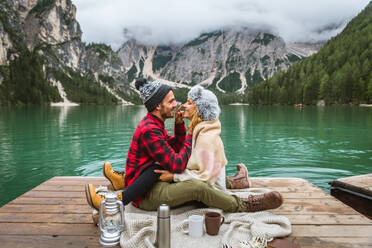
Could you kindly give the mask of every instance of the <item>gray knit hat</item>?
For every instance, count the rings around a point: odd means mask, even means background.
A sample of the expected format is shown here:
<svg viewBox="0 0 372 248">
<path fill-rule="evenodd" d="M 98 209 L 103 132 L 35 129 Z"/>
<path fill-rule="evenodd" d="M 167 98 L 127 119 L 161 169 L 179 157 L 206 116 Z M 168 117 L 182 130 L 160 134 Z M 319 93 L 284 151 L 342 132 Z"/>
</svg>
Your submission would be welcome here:
<svg viewBox="0 0 372 248">
<path fill-rule="evenodd" d="M 200 116 L 203 121 L 210 121 L 214 120 L 218 118 L 221 111 L 218 104 L 218 100 L 215 94 L 213 93 L 209 90 L 204 89 L 202 86 L 197 85 L 192 87 L 188 93 L 188 97 L 194 102 L 197 108 L 198 112 Z"/>
<path fill-rule="evenodd" d="M 163 84 L 159 82 L 147 82 L 147 80 L 143 78 L 138 78 L 135 83 L 135 87 L 140 91 L 140 96 L 143 103 L 146 107 L 149 112 L 153 111 L 156 107 L 159 103 L 160 104 L 169 91 L 172 90 L 170 86 Z"/>
</svg>

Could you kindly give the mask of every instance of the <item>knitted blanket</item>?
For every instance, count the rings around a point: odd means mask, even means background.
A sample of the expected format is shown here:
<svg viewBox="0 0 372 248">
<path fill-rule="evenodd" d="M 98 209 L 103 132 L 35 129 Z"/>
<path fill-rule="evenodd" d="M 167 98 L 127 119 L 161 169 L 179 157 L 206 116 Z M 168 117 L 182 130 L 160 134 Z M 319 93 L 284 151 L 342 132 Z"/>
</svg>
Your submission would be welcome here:
<svg viewBox="0 0 372 248">
<path fill-rule="evenodd" d="M 221 209 L 207 208 L 196 208 L 192 205 L 171 210 L 171 247 L 195 247 L 199 248 L 208 247 L 241 247 L 247 248 L 266 247 L 266 242 L 277 237 L 284 237 L 291 234 L 291 224 L 287 217 L 276 215 L 269 211 L 263 211 L 252 213 L 224 213 Z M 157 215 L 155 211 L 150 212 L 141 210 L 130 205 L 125 207 L 125 228 L 121 235 L 120 244 L 122 248 L 150 248 L 154 247 L 156 237 Z M 213 211 L 221 213 L 225 217 L 225 221 L 221 226 L 218 236 L 210 236 L 204 232 L 204 235 L 200 238 L 193 238 L 184 233 L 183 229 L 187 229 L 187 222 L 183 221 L 193 214 L 202 215 L 209 211 Z M 252 194 L 259 194 L 270 191 L 267 189 L 252 188 L 248 189 L 229 191 L 244 198 Z"/>
</svg>

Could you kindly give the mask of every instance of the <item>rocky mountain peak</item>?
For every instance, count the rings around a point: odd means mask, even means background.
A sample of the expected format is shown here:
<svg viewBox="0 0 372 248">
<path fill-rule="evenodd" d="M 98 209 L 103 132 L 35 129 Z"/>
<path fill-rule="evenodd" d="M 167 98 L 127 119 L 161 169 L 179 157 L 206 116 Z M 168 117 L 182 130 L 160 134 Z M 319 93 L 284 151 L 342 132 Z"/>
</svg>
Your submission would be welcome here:
<svg viewBox="0 0 372 248">
<path fill-rule="evenodd" d="M 23 25 L 23 28 L 26 34 L 26 41 L 28 49 L 32 50 L 36 47 L 44 47 L 47 49 L 51 49 L 53 53 L 58 54 L 58 56 L 67 66 L 75 69 L 79 68 L 82 59 L 83 47 L 80 42 L 82 33 L 79 23 L 76 20 L 76 7 L 72 4 L 71 0 L 44 0 L 38 2 L 28 13 Z M 44 49 L 44 52 L 48 53 L 49 52 Z"/>
<path fill-rule="evenodd" d="M 140 75 L 159 80 L 164 80 L 179 84 L 192 85 L 199 83 L 216 89 L 222 92 L 245 92 L 248 86 L 252 85 L 272 75 L 279 70 L 285 70 L 293 63 L 312 54 L 320 48 L 321 43 L 292 43 L 288 44 L 280 37 L 270 33 L 246 28 L 230 28 L 202 34 L 197 38 L 179 46 L 147 46 L 139 44 L 133 39 L 128 41 L 119 49 L 118 54 L 126 68 L 135 74 L 132 78 Z M 152 65 L 146 67 L 146 63 Z"/>
</svg>

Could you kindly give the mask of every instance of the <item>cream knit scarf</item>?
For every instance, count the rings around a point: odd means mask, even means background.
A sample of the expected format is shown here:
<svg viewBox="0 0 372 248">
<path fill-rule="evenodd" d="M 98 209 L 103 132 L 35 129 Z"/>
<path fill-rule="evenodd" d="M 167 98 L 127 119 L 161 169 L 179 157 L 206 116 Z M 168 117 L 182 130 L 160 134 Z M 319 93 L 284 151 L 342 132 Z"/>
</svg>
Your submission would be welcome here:
<svg viewBox="0 0 372 248">
<path fill-rule="evenodd" d="M 174 181 L 184 181 L 192 179 L 196 179 L 213 185 L 214 183 L 220 175 L 227 162 L 225 155 L 223 143 L 220 137 L 221 129 L 221 122 L 217 119 L 212 121 L 204 121 L 196 125 L 193 134 L 191 155 L 188 162 L 187 167 L 183 173 L 174 175 Z"/>
</svg>

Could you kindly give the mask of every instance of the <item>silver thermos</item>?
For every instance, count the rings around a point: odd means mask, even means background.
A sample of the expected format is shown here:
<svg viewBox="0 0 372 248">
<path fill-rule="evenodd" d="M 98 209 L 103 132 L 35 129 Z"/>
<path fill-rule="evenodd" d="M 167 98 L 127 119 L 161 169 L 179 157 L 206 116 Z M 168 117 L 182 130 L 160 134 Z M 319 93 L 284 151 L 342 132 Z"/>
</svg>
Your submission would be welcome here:
<svg viewBox="0 0 372 248">
<path fill-rule="evenodd" d="M 171 247 L 170 242 L 171 244 L 170 219 L 170 209 L 168 205 L 164 204 L 163 204 L 158 207 L 157 225 L 157 229 L 155 246 L 159 248 L 169 248 Z"/>
</svg>

